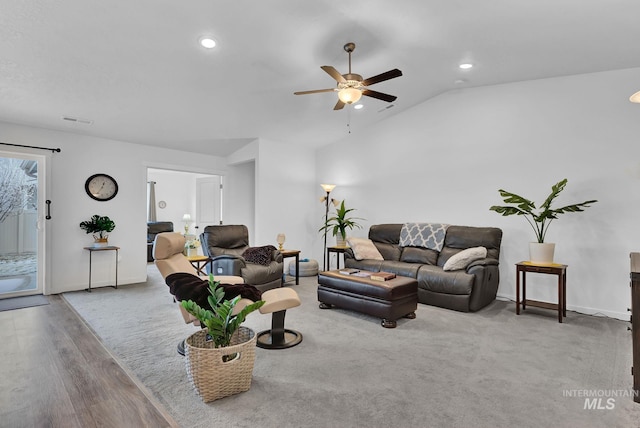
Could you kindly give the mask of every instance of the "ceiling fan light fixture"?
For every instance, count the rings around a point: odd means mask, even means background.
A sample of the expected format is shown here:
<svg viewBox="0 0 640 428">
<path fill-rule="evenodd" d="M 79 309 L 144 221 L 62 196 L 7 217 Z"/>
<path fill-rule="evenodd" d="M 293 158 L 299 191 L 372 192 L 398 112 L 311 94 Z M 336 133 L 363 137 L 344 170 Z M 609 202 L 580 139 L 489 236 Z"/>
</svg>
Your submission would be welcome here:
<svg viewBox="0 0 640 428">
<path fill-rule="evenodd" d="M 629 101 L 635 103 L 640 103 L 640 91 L 639 91 L 635 93 L 629 98 Z"/>
<path fill-rule="evenodd" d="M 362 93 L 361 91 L 355 88 L 351 87 L 347 87 L 342 89 L 338 93 L 338 97 L 343 103 L 347 104 L 351 104 L 360 100 Z"/>
<path fill-rule="evenodd" d="M 199 41 L 200 45 L 205 48 L 209 49 L 213 49 L 217 44 L 215 40 L 213 38 L 209 37 L 201 37 Z"/>
</svg>

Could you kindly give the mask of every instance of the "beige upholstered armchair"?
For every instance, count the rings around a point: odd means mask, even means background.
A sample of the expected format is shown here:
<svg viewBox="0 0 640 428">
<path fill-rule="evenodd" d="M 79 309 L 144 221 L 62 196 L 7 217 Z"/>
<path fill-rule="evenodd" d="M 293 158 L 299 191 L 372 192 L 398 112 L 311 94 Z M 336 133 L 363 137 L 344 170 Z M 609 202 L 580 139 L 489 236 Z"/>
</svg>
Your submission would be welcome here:
<svg viewBox="0 0 640 428">
<path fill-rule="evenodd" d="M 243 225 L 217 225 L 206 227 L 200 237 L 203 253 L 213 260 L 207 266 L 207 272 L 216 275 L 231 275 L 243 277 L 245 283 L 255 286 L 261 291 L 265 291 L 282 286 L 283 266 L 283 256 L 275 247 L 270 248 L 266 247 L 250 247 L 247 227 Z M 255 255 L 261 252 L 267 255 L 257 262 L 248 258 L 247 254 Z M 260 259 L 259 254 L 255 257 Z"/>
</svg>

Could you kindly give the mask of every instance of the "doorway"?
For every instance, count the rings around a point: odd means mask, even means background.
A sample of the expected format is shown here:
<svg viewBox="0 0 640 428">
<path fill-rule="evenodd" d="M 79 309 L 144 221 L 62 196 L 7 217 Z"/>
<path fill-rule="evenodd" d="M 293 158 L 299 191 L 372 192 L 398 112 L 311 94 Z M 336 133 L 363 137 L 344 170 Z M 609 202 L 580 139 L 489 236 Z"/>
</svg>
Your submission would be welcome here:
<svg viewBox="0 0 640 428">
<path fill-rule="evenodd" d="M 43 293 L 44 273 L 44 222 L 41 213 L 44 206 L 44 182 L 46 162 L 44 156 L 33 155 L 0 151 L 0 299 Z"/>
<path fill-rule="evenodd" d="M 147 182 L 153 182 L 153 189 L 154 201 L 150 200 L 152 195 L 148 192 L 149 205 L 148 212 L 148 221 L 155 221 L 172 222 L 174 231 L 187 235 L 189 239 L 198 239 L 205 226 L 222 223 L 222 190 L 223 176 L 203 173 L 152 168 L 147 168 Z M 155 218 L 150 218 L 149 213 L 153 211 L 151 205 L 155 210 Z M 202 253 L 198 245 L 198 254 Z"/>
</svg>

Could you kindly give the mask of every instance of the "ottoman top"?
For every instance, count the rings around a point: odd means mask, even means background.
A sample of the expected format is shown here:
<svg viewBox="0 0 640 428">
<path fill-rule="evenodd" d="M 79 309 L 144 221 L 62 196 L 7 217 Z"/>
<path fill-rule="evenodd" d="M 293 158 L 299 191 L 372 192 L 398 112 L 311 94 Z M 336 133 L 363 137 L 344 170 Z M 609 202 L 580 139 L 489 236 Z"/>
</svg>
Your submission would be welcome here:
<svg viewBox="0 0 640 428">
<path fill-rule="evenodd" d="M 353 293 L 359 295 L 372 297 L 390 301 L 403 298 L 410 295 L 417 294 L 417 280 L 413 278 L 398 276 L 392 279 L 385 281 L 379 281 L 368 278 L 342 274 L 337 270 L 329 271 L 320 272 L 318 278 L 318 283 L 326 287 Z"/>
</svg>

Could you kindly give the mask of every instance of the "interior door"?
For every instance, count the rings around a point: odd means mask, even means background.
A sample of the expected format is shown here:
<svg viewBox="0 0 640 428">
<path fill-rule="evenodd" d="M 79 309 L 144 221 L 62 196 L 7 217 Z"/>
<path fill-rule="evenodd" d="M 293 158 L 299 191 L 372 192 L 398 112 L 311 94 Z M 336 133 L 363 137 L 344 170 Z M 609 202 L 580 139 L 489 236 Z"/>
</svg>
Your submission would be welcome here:
<svg viewBox="0 0 640 428">
<path fill-rule="evenodd" d="M 197 215 L 196 219 L 199 232 L 202 232 L 204 228 L 209 225 L 216 225 L 221 224 L 222 193 L 221 182 L 221 176 L 215 176 L 201 177 L 196 179 L 196 207 Z"/>
<path fill-rule="evenodd" d="M 36 294 L 42 294 L 44 281 L 44 209 L 44 182 L 46 161 L 44 156 L 5 152 L 0 151 L 0 298 L 5 298 Z"/>
</svg>

